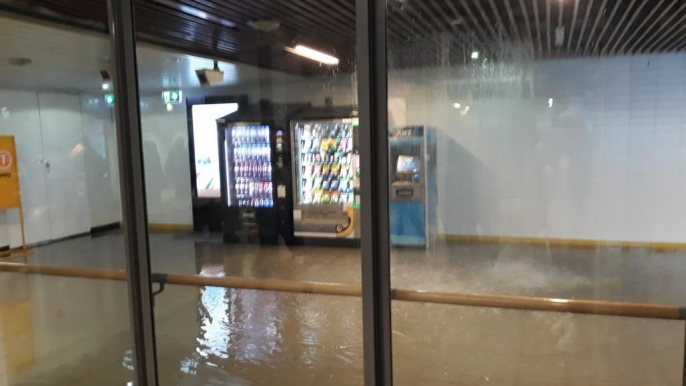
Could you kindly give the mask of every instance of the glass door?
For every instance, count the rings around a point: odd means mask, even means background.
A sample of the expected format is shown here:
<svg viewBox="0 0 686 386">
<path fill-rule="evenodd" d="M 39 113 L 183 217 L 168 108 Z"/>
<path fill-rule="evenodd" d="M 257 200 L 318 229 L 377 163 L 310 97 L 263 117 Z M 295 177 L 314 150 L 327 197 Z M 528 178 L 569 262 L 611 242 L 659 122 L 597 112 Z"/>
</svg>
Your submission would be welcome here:
<svg viewBox="0 0 686 386">
<path fill-rule="evenodd" d="M 677 276 L 685 268 L 682 222 L 684 185 L 683 108 L 686 68 L 683 32 L 686 4 L 679 0 L 651 1 L 536 0 L 516 1 L 435 0 L 386 1 L 387 78 L 390 168 L 389 218 L 392 303 L 393 380 L 395 385 L 552 385 L 682 384 L 684 323 L 672 312 L 683 303 L 685 293 Z M 398 134 L 410 127 L 424 128 L 417 141 L 435 144 L 433 151 L 409 151 L 397 144 L 409 138 Z M 416 210 L 436 210 L 426 223 L 419 222 Z M 413 208 L 406 196 L 417 192 L 427 197 Z M 418 230 L 427 236 L 427 242 L 410 245 Z"/>
</svg>

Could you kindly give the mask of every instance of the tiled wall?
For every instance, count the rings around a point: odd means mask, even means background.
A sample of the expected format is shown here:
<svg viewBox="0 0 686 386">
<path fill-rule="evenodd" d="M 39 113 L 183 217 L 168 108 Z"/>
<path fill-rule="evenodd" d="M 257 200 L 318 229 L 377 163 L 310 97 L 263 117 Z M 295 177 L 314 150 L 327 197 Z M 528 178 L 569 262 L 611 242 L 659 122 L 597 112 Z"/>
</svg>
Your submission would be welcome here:
<svg viewBox="0 0 686 386">
<path fill-rule="evenodd" d="M 453 70 L 399 72 L 394 74 L 390 83 L 390 97 L 406 99 L 406 110 L 402 114 L 406 124 L 428 124 L 439 128 L 442 136 L 438 149 L 439 201 L 439 232 L 444 234 L 505 236 L 661 242 L 686 242 L 686 78 L 686 53 L 613 58 L 542 61 L 536 63 L 501 65 L 466 73 Z M 453 108 L 456 102 L 461 103 L 461 109 Z"/>
</svg>

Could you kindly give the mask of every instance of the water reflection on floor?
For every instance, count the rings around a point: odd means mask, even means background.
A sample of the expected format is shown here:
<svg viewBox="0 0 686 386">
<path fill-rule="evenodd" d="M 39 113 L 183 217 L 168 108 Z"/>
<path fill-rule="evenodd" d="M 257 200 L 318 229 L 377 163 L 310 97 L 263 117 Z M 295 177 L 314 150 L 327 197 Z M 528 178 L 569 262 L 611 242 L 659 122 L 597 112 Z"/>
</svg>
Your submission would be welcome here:
<svg viewBox="0 0 686 386">
<path fill-rule="evenodd" d="M 506 310 L 397 302 L 393 303 L 394 370 L 396 385 L 681 385 L 684 322 Z M 156 298 L 155 315 L 161 385 L 362 385 L 362 335 L 361 300 L 354 298 L 204 287 L 169 286 Z M 685 303 L 686 287 L 680 279 L 686 271 L 686 253 L 612 249 L 589 250 L 466 244 L 441 246 L 434 251 L 404 250 L 393 251 L 393 286 L 448 291 L 510 294 L 677 304 Z M 64 278 L 0 274 L 0 312 L 9 385 L 127 385 L 133 377 L 126 287 L 124 283 Z M 229 246 L 197 236 L 152 235 L 153 271 L 214 276 L 236 276 L 360 284 L 360 266 L 358 250 L 314 247 L 289 247 Z M 31 264 L 123 270 L 123 246 L 118 234 L 73 240 L 39 248 Z"/>
</svg>

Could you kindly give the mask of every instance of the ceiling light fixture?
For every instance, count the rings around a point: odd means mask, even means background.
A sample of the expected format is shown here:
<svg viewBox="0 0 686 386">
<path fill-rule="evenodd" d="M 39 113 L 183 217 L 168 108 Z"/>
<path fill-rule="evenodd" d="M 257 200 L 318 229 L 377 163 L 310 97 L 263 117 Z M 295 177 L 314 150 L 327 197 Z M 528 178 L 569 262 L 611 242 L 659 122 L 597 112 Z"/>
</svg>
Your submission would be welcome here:
<svg viewBox="0 0 686 386">
<path fill-rule="evenodd" d="M 473 51 L 471 54 L 471 59 L 478 59 L 479 57 L 479 52 L 477 51 Z"/>
<path fill-rule="evenodd" d="M 286 47 L 286 50 L 296 54 L 319 62 L 330 65 L 336 65 L 339 63 L 339 59 L 337 58 L 321 52 L 298 44 L 295 48 Z"/>
<path fill-rule="evenodd" d="M 462 106 L 461 105 L 460 103 L 454 103 L 454 108 L 458 109 Z"/>
<path fill-rule="evenodd" d="M 105 90 L 109 90 L 110 87 L 108 83 L 103 83 L 102 85 L 102 89 Z"/>
<path fill-rule="evenodd" d="M 173 105 L 169 103 L 167 103 L 166 106 L 166 111 L 168 112 L 172 112 L 173 110 Z"/>
</svg>

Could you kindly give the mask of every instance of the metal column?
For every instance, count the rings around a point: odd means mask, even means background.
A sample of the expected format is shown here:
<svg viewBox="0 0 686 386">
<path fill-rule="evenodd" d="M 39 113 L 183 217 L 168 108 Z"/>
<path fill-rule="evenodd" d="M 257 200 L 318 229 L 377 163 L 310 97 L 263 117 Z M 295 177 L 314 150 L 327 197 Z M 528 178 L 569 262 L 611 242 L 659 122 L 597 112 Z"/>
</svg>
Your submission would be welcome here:
<svg viewBox="0 0 686 386">
<path fill-rule="evenodd" d="M 392 386 L 391 314 L 389 212 L 388 139 L 386 35 L 386 0 L 357 0 L 357 57 L 360 130 L 361 182 L 362 274 L 364 357 L 364 377 L 366 386 Z"/>
<path fill-rule="evenodd" d="M 108 0 L 109 27 L 111 43 L 111 57 L 115 65 L 113 79 L 115 98 L 116 124 L 118 143 L 119 162 L 127 275 L 129 290 L 130 313 L 134 338 L 135 364 L 138 385 L 149 386 L 157 386 L 156 351 L 155 347 L 154 322 L 151 293 L 149 243 L 147 229 L 147 216 L 140 117 L 133 0 Z"/>
</svg>

